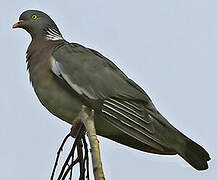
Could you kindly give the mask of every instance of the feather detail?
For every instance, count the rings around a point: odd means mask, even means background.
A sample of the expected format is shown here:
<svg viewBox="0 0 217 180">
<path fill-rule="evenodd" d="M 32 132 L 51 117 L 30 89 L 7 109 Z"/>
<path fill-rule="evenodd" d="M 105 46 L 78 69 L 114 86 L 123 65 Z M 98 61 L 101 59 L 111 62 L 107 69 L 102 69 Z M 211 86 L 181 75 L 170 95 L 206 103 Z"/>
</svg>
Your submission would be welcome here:
<svg viewBox="0 0 217 180">
<path fill-rule="evenodd" d="M 66 73 L 63 73 L 65 72 L 61 70 L 61 66 L 58 61 L 57 62 L 53 56 L 51 58 L 51 71 L 58 77 L 63 80 L 64 79 L 70 86 L 70 87 L 80 95 L 84 95 L 91 99 L 96 99 L 95 97 L 91 95 L 88 91 L 83 88 L 82 88 L 75 83 L 72 82 Z"/>
<path fill-rule="evenodd" d="M 111 98 L 109 98 L 104 101 L 102 109 L 102 113 L 107 116 L 112 123 L 113 124 L 126 133 L 134 137 L 141 142 L 142 142 L 154 148 L 162 151 L 165 144 L 162 140 L 158 139 L 155 135 L 155 129 L 152 123 L 153 121 L 153 117 L 143 111 L 143 109 L 134 103 L 133 103 L 129 101 Z"/>
<path fill-rule="evenodd" d="M 46 39 L 49 40 L 55 41 L 60 40 L 64 40 L 61 34 L 60 35 L 60 31 L 59 33 L 56 29 L 52 28 L 48 28 L 47 31 Z"/>
</svg>

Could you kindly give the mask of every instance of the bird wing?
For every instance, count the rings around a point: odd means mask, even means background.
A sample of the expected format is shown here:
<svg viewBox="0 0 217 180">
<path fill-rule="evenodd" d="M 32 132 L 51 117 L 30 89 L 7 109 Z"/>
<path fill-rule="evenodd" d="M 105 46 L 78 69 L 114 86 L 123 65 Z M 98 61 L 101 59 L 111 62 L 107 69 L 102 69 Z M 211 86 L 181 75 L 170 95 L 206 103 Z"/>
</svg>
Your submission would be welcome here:
<svg viewBox="0 0 217 180">
<path fill-rule="evenodd" d="M 166 141 L 161 137 L 157 131 L 162 129 L 168 122 L 161 116 L 152 103 L 150 99 L 143 89 L 139 87 L 136 83 L 131 80 L 116 66 L 108 59 L 96 51 L 74 43 L 68 43 L 54 50 L 52 57 L 52 64 L 51 68 L 52 72 L 60 78 L 67 82 L 68 85 L 82 97 L 94 102 L 99 100 L 102 102 L 101 111 L 107 118 L 109 122 L 124 132 L 142 142 L 156 149 L 162 150 L 162 146 L 166 147 Z"/>
<path fill-rule="evenodd" d="M 66 81 L 78 94 L 83 95 L 91 99 L 105 99 L 108 97 L 120 95 L 125 96 L 131 99 L 140 99 L 144 101 L 149 99 L 149 98 L 142 89 L 138 86 L 131 80 L 122 72 L 109 60 L 96 51 L 89 49 L 77 44 L 72 43 L 70 44 L 66 44 L 62 46 L 55 50 L 52 57 L 52 70 L 57 76 L 61 75 Z"/>
</svg>

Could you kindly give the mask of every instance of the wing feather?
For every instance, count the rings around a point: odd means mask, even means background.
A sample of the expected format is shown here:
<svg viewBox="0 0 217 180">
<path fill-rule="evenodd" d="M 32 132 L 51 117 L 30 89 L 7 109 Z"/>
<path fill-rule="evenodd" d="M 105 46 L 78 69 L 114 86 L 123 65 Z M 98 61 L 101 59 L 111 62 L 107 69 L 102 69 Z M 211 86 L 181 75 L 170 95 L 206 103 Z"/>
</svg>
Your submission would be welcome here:
<svg viewBox="0 0 217 180">
<path fill-rule="evenodd" d="M 98 110 L 105 116 L 107 117 L 108 122 L 112 124 L 125 133 L 150 146 L 161 151 L 167 146 L 165 139 L 157 133 L 161 129 L 162 125 L 160 124 L 166 125 L 168 122 L 160 115 L 143 89 L 139 87 L 136 83 L 131 80 L 109 60 L 96 51 L 84 47 L 77 44 L 68 44 L 62 46 L 55 50 L 52 57 L 51 70 L 57 77 L 63 78 L 68 85 L 82 98 L 88 100 L 93 108 L 98 101 L 102 102 Z"/>
<path fill-rule="evenodd" d="M 105 99 L 102 109 L 102 111 L 107 117 L 115 126 L 131 136 L 135 137 L 140 141 L 150 146 L 159 150 L 162 150 L 162 147 L 166 146 L 166 143 L 160 138 L 154 133 L 156 133 L 155 128 L 153 125 L 153 121 L 157 121 L 147 113 L 146 113 L 137 106 L 135 109 L 132 109 L 133 104 L 132 105 L 130 101 L 129 100 L 127 104 L 123 104 L 124 102 L 123 100 L 117 99 L 110 98 L 106 100 Z M 135 111 L 137 115 L 133 114 L 132 111 L 134 112 Z M 139 112 L 138 109 L 142 111 Z M 143 115 L 146 114 L 146 116 Z"/>
</svg>

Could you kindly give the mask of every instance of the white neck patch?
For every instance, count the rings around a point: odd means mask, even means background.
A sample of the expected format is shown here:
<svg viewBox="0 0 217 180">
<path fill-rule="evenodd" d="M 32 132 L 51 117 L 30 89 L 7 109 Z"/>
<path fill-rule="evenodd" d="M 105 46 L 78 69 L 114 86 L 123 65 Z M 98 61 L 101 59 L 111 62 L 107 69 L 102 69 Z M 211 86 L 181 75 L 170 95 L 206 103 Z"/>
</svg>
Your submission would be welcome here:
<svg viewBox="0 0 217 180">
<path fill-rule="evenodd" d="M 63 40 L 63 38 L 61 34 L 56 30 L 53 28 L 49 28 L 47 32 L 49 34 L 46 35 L 46 39 L 49 40 L 55 41 L 58 40 Z"/>
</svg>

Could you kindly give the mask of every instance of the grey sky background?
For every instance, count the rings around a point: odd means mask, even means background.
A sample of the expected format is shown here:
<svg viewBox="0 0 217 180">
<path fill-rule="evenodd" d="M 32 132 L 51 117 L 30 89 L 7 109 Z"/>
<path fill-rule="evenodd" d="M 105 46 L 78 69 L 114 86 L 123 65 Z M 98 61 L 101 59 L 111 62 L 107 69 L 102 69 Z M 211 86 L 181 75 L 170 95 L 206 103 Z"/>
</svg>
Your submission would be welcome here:
<svg viewBox="0 0 217 180">
<path fill-rule="evenodd" d="M 17 21 L 20 14 L 26 9 L 37 9 L 48 13 L 56 23 L 66 39 L 96 49 L 115 62 L 127 75 L 138 83 L 149 95 L 159 110 L 175 127 L 200 144 L 209 152 L 212 159 L 209 164 L 208 171 L 199 172 L 190 167 L 184 160 L 177 156 L 160 156 L 137 151 L 100 137 L 100 145 L 104 171 L 107 179 L 112 180 L 150 179 L 155 180 L 160 179 L 169 179 L 214 180 L 217 176 L 217 123 L 216 119 L 217 103 L 217 0 L 178 0 L 174 1 L 168 0 L 155 0 L 151 1 L 143 0 L 126 1 L 122 0 L 62 1 L 48 1 L 40 0 L 33 2 L 26 0 L 9 1 L 3 0 L 1 4 L 0 18 L 1 56 L 1 76 L 0 111 L 1 115 L 0 126 L 0 180 L 7 180 L 43 180 L 48 179 L 55 159 L 57 149 L 64 136 L 68 133 L 70 126 L 49 113 L 38 101 L 29 82 L 25 61 L 25 53 L 31 39 L 25 31 L 20 29 L 12 30 L 11 26 Z"/>
</svg>

